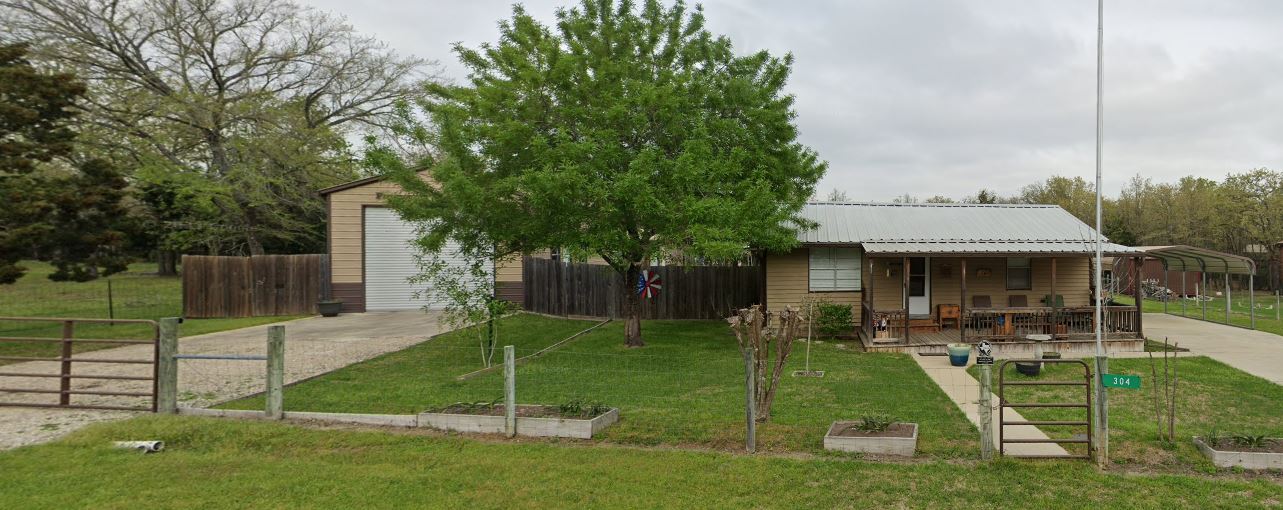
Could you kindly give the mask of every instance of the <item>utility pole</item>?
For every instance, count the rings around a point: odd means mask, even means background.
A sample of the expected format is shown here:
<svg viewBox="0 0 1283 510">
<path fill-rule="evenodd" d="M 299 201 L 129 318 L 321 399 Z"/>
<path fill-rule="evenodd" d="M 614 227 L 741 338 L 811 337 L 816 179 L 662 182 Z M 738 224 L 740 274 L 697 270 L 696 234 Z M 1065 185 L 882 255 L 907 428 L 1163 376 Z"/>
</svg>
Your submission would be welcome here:
<svg viewBox="0 0 1283 510">
<path fill-rule="evenodd" d="M 1107 368 L 1107 359 L 1103 344 L 1103 299 L 1102 284 L 1103 238 L 1102 230 L 1103 224 L 1102 169 L 1103 121 L 1103 26 L 1104 0 L 1098 0 L 1097 53 L 1096 100 L 1096 131 L 1095 164 L 1096 176 L 1095 189 L 1096 193 L 1095 282 L 1095 295 L 1096 376 L 1094 382 L 1096 389 L 1096 412 L 1092 414 L 1096 418 L 1097 461 L 1104 466 L 1108 457 L 1108 429 L 1106 392 L 1101 382 L 1101 378 Z M 1138 305 L 1136 313 L 1141 313 Z M 1139 281 L 1132 284 L 1139 285 Z"/>
</svg>

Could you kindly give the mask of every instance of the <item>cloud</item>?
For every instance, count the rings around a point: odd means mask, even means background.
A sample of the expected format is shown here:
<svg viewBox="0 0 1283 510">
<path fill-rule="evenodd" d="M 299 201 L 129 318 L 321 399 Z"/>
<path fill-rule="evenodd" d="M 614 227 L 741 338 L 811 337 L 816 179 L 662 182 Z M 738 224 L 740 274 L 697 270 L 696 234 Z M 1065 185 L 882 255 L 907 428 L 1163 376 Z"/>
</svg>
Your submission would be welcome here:
<svg viewBox="0 0 1283 510">
<path fill-rule="evenodd" d="M 842 188 L 855 199 L 884 200 L 905 193 L 962 197 L 983 187 L 1008 193 L 1054 174 L 1094 177 L 1096 12 L 1091 0 L 889 0 L 796 2 L 712 0 L 704 3 L 711 30 L 728 35 L 743 53 L 760 49 L 794 54 L 796 62 L 789 90 L 797 96 L 798 122 L 803 140 L 832 165 L 820 188 Z M 1105 190 L 1113 193 L 1136 173 L 1164 182 L 1190 173 L 1213 178 L 1255 167 L 1283 167 L 1283 49 L 1276 27 L 1283 26 L 1283 2 L 1268 0 L 1210 2 L 1203 0 L 1133 0 L 1106 3 Z M 496 39 L 496 23 L 511 13 L 508 1 L 351 3 L 334 0 L 309 0 L 309 4 L 347 16 L 357 29 L 384 39 L 400 51 L 442 61 L 451 77 L 462 78 L 463 71 L 450 52 L 450 43 L 476 44 Z M 549 21 L 561 1 L 523 1 L 529 13 Z"/>
</svg>

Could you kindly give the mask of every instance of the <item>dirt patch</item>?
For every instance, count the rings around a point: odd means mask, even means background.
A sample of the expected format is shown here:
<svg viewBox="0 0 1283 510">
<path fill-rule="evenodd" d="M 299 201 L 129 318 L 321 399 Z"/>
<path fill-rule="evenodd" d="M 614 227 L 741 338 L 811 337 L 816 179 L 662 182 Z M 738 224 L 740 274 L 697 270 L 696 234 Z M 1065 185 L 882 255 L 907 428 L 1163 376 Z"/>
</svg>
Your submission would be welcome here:
<svg viewBox="0 0 1283 510">
<path fill-rule="evenodd" d="M 1254 453 L 1283 453 L 1283 440 L 1273 439 L 1267 439 L 1261 444 L 1253 445 L 1241 444 L 1232 439 L 1224 439 L 1216 441 L 1207 441 L 1207 445 L 1215 450 L 1225 452 Z"/>
<path fill-rule="evenodd" d="M 886 430 L 878 431 L 862 430 L 858 428 L 858 424 L 851 424 L 842 426 L 833 431 L 830 435 L 844 437 L 885 437 L 908 438 L 913 437 L 914 428 L 912 424 L 904 423 L 895 423 L 890 425 Z"/>
</svg>

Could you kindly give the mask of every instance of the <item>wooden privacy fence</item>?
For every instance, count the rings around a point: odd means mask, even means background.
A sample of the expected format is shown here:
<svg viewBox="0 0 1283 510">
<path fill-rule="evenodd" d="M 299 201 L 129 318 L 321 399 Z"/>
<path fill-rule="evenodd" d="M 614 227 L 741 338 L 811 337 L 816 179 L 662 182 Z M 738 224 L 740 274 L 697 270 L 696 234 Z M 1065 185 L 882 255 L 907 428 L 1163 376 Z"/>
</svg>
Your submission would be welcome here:
<svg viewBox="0 0 1283 510">
<path fill-rule="evenodd" d="M 310 254 L 306 255 L 269 255 L 245 257 L 223 256 L 182 256 L 183 312 L 187 318 L 219 318 L 311 314 L 316 313 L 316 302 L 330 296 L 327 255 Z"/>
<path fill-rule="evenodd" d="M 662 288 L 656 298 L 641 298 L 641 318 L 646 319 L 722 319 L 730 315 L 731 311 L 756 304 L 760 301 L 760 268 L 756 266 L 657 266 L 649 268 L 662 278 Z M 571 315 L 619 318 L 625 308 L 625 299 L 620 288 L 623 283 L 621 277 L 609 266 L 595 264 L 565 263 L 556 260 L 526 257 L 523 261 L 524 307 L 529 311 L 557 315 Z M 635 293 L 635 283 L 629 283 L 629 291 Z"/>
</svg>

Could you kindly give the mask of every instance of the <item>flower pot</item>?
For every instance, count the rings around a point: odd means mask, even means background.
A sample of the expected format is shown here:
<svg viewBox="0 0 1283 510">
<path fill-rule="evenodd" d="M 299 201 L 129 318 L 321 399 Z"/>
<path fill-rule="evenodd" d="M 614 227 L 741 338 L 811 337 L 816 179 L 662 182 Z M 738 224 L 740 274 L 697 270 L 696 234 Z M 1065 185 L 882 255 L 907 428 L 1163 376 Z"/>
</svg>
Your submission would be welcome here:
<svg viewBox="0 0 1283 510">
<path fill-rule="evenodd" d="M 948 344 L 947 348 L 951 366 L 965 367 L 968 363 L 972 346 L 969 344 Z"/>
<path fill-rule="evenodd" d="M 340 314 L 343 302 L 336 300 L 327 300 L 325 301 L 319 301 L 317 304 L 318 312 L 324 317 L 334 317 Z"/>
<path fill-rule="evenodd" d="M 1017 372 L 1027 376 L 1036 376 L 1040 374 L 1041 362 L 1016 362 Z"/>
</svg>

